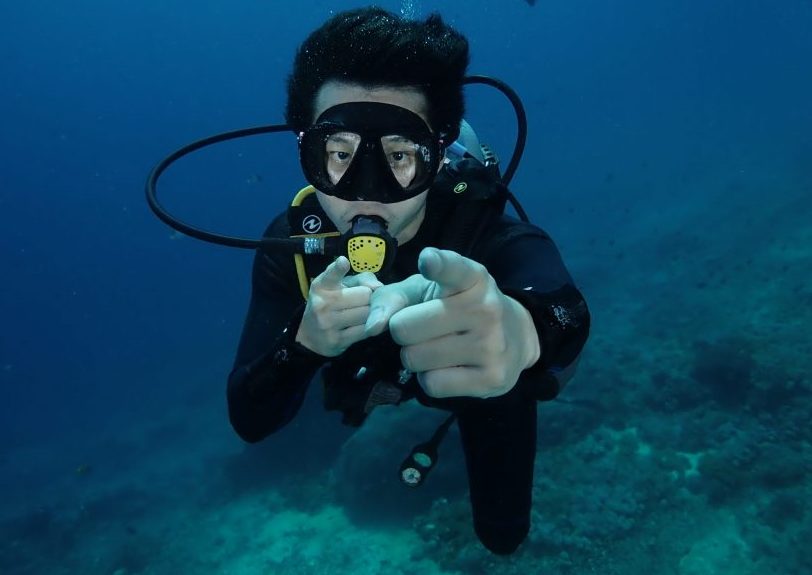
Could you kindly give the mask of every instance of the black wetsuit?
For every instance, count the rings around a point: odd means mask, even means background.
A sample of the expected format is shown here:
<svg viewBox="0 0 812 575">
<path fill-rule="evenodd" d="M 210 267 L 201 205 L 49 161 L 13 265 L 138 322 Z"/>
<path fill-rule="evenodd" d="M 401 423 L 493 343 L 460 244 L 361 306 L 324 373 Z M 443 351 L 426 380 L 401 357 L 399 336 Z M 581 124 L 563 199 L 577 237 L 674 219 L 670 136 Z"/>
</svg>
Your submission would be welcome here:
<svg viewBox="0 0 812 575">
<path fill-rule="evenodd" d="M 554 372 L 571 364 L 585 343 L 590 317 L 580 293 L 576 289 L 552 240 L 541 229 L 505 216 L 497 217 L 469 252 L 469 257 L 484 264 L 502 291 L 518 300 L 530 311 L 540 337 L 542 359 L 523 373 L 513 389 L 501 397 L 486 399 L 467 398 L 435 399 L 425 395 L 413 376 L 405 383 L 399 383 L 403 400 L 414 398 L 426 405 L 456 412 L 466 458 L 475 529 L 481 541 L 494 553 L 512 553 L 529 532 L 534 459 L 536 448 L 536 401 L 555 398 L 559 390 Z M 323 367 L 327 408 L 343 410 L 345 424 L 360 425 L 364 417 L 363 407 L 372 386 L 379 381 L 397 382 L 401 368 L 399 349 L 387 333 L 356 343 L 337 358 L 325 358 L 302 347 L 293 340 L 304 308 L 292 256 L 257 252 L 254 263 L 252 296 L 234 368 L 228 382 L 229 413 L 234 430 L 246 441 L 257 442 L 287 424 L 298 412 L 310 380 Z M 398 247 L 396 260 L 385 283 L 401 280 L 417 272 L 418 253 L 426 246 L 445 247 L 441 238 L 451 215 L 431 202 L 433 191 L 429 195 L 426 218 L 414 239 Z M 266 236 L 289 237 L 290 227 L 283 214 L 266 230 Z M 310 266 L 312 276 L 324 269 L 330 261 L 325 259 Z"/>
</svg>

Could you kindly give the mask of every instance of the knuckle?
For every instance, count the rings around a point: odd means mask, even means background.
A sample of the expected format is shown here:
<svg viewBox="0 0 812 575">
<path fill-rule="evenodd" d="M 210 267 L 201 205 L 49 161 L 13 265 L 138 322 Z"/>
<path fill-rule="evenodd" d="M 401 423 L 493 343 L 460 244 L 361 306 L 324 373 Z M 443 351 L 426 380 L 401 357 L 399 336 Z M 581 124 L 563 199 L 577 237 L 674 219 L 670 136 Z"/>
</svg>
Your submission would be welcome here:
<svg viewBox="0 0 812 575">
<path fill-rule="evenodd" d="M 379 304 L 384 300 L 385 291 L 385 287 L 374 291 L 370 294 L 369 305 L 372 306 Z"/>
<path fill-rule="evenodd" d="M 473 270 L 478 274 L 486 278 L 486 283 L 488 279 L 493 283 L 493 279 L 485 266 L 481 263 L 475 260 L 470 260 L 472 263 Z"/>
<path fill-rule="evenodd" d="M 481 320 L 489 327 L 490 327 L 500 324 L 502 315 L 501 311 L 498 307 L 486 301 L 479 309 L 479 315 Z"/>
<path fill-rule="evenodd" d="M 409 347 L 403 347 L 400 352 L 400 356 L 401 362 L 404 368 L 412 372 L 416 371 L 414 368 L 413 359 Z"/>
<path fill-rule="evenodd" d="M 326 313 L 327 309 L 327 305 L 325 301 L 321 299 L 311 300 L 310 310 L 312 315 L 317 318 L 321 318 Z"/>
<path fill-rule="evenodd" d="M 326 329 L 322 332 L 322 336 L 326 344 L 332 348 L 338 347 L 340 340 L 337 332 L 330 329 Z"/>
<path fill-rule="evenodd" d="M 324 289 L 324 284 L 327 280 L 329 276 L 329 268 L 320 274 L 312 281 L 311 286 L 311 290 L 320 291 Z"/>
<path fill-rule="evenodd" d="M 474 357 L 483 365 L 488 366 L 504 362 L 506 348 L 504 335 L 498 331 L 490 331 L 486 330 L 475 335 L 473 342 L 470 347 Z"/>
<path fill-rule="evenodd" d="M 313 315 L 315 322 L 316 326 L 321 330 L 325 332 L 331 328 L 333 323 L 332 318 L 330 313 L 329 315 L 329 310 L 325 308 L 320 309 L 315 311 Z"/>
<path fill-rule="evenodd" d="M 373 273 L 369 272 L 363 272 L 357 276 L 358 280 L 358 284 L 366 287 L 372 290 L 381 287 L 381 283 Z"/>
<path fill-rule="evenodd" d="M 504 309 L 499 293 L 489 289 L 484 295 L 481 307 L 481 312 L 487 315 L 488 318 L 500 322 L 504 314 Z"/>
<path fill-rule="evenodd" d="M 388 324 L 390 335 L 395 343 L 401 345 L 405 342 L 406 334 L 406 330 L 399 316 L 395 313 L 389 320 Z"/>
<path fill-rule="evenodd" d="M 506 365 L 503 363 L 494 365 L 490 371 L 488 380 L 487 381 L 487 387 L 491 390 L 501 388 L 505 385 L 506 381 L 507 373 Z"/>
<path fill-rule="evenodd" d="M 481 398 L 492 397 L 498 395 L 500 390 L 505 387 L 505 379 L 504 370 L 497 366 L 491 366 L 483 372 L 475 387 L 476 391 L 474 395 Z"/>
<path fill-rule="evenodd" d="M 438 398 L 442 397 L 437 388 L 435 377 L 432 377 L 432 372 L 421 372 L 417 374 L 418 382 L 427 395 L 431 397 Z"/>
<path fill-rule="evenodd" d="M 374 292 L 373 291 L 371 287 L 367 286 L 362 286 L 363 299 L 364 305 L 368 305 L 371 299 Z"/>
<path fill-rule="evenodd" d="M 324 311 L 331 306 L 333 298 L 331 298 L 329 292 L 318 290 L 314 291 L 312 290 L 308 300 L 308 304 L 314 311 L 318 311 L 320 313 Z"/>
</svg>

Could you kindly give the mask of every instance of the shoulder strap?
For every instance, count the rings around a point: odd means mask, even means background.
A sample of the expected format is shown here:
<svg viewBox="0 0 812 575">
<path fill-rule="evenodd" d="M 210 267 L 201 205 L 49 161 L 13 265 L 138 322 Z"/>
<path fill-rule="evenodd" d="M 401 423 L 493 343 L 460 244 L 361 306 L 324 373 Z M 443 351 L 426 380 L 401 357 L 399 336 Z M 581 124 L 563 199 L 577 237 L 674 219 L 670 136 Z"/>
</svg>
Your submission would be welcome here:
<svg viewBox="0 0 812 575">
<path fill-rule="evenodd" d="M 507 189 L 494 175 L 492 170 L 473 159 L 463 159 L 447 166 L 439 175 L 432 190 L 433 200 L 436 206 L 435 217 L 440 219 L 435 223 L 440 231 L 438 243 L 441 248 L 453 250 L 467 257 L 472 254 L 483 233 L 503 214 L 508 195 Z"/>
</svg>

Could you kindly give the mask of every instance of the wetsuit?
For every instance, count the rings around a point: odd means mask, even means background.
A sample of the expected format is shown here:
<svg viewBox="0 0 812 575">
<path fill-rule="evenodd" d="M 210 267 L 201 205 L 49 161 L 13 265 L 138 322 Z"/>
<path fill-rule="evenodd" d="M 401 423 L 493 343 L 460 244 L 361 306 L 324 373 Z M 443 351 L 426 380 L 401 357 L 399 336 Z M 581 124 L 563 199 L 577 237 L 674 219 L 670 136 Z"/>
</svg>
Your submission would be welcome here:
<svg viewBox="0 0 812 575">
<path fill-rule="evenodd" d="M 293 341 L 305 307 L 291 256 L 258 252 L 254 259 L 252 296 L 234 367 L 228 382 L 229 413 L 234 430 L 246 441 L 257 442 L 287 424 L 300 409 L 310 380 L 322 367 L 327 408 L 343 411 L 345 424 L 360 425 L 370 407 L 370 399 L 382 381 L 396 394 L 388 399 L 394 403 L 414 398 L 425 405 L 456 412 L 466 458 L 475 530 L 483 544 L 495 553 L 512 553 L 529 532 L 534 459 L 536 448 L 536 401 L 553 399 L 560 390 L 554 373 L 572 363 L 584 345 L 590 324 L 586 305 L 568 273 L 552 240 L 541 229 L 506 216 L 496 217 L 466 255 L 484 264 L 502 291 L 521 302 L 530 312 L 539 335 L 542 353 L 538 363 L 523 372 L 513 390 L 502 396 L 488 399 L 468 398 L 434 399 L 425 394 L 413 375 L 405 382 L 397 346 L 387 333 L 355 343 L 339 357 L 326 359 Z M 425 246 L 446 247 L 443 237 L 452 215 L 434 201 L 430 191 L 425 220 L 414 239 L 398 247 L 396 261 L 384 283 L 401 280 L 417 272 L 417 256 Z M 288 237 L 291 228 L 283 213 L 269 226 L 265 236 Z M 330 260 L 324 259 L 311 264 L 312 276 L 324 269 Z"/>
</svg>

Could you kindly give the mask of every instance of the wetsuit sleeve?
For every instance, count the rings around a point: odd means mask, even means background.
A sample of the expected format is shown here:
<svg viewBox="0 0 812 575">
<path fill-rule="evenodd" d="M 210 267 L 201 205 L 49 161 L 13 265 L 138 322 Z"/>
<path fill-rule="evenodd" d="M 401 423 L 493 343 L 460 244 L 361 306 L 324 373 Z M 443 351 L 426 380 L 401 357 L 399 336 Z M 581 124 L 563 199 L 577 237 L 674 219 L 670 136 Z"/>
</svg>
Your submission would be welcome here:
<svg viewBox="0 0 812 575">
<path fill-rule="evenodd" d="M 483 262 L 504 294 L 515 299 L 530 312 L 539 337 L 541 356 L 537 363 L 522 373 L 517 386 L 540 401 L 554 399 L 561 390 L 560 378 L 555 375 L 562 373 L 576 361 L 588 337 L 590 322 L 588 307 L 581 293 L 576 287 L 553 241 L 543 230 L 528 224 L 515 222 L 504 227 L 491 244 L 491 248 Z"/>
<path fill-rule="evenodd" d="M 252 294 L 233 369 L 228 380 L 227 392 L 229 416 L 233 428 L 245 441 L 256 442 L 286 425 L 296 414 L 302 405 L 309 382 L 327 359 L 299 345 L 294 339 L 304 310 L 304 302 L 298 290 L 290 256 L 275 256 L 258 251 L 255 256 L 252 277 Z M 273 223 L 266 235 L 275 235 Z"/>
</svg>

